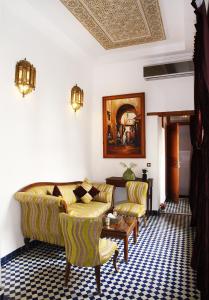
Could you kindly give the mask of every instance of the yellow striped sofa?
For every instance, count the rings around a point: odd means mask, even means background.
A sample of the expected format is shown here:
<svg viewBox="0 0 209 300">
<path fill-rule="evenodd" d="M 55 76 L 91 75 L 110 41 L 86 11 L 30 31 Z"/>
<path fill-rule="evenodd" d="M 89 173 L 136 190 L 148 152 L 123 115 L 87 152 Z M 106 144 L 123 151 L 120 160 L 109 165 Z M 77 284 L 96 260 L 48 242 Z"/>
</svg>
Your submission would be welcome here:
<svg viewBox="0 0 209 300">
<path fill-rule="evenodd" d="M 77 181 L 77 182 L 60 183 L 52 182 L 39 182 L 28 185 L 15 193 L 15 199 L 20 202 L 21 208 L 21 227 L 26 245 L 30 239 L 42 241 L 49 243 L 64 246 L 64 241 L 59 219 L 59 213 L 64 212 L 76 217 L 97 217 L 101 215 L 112 208 L 113 203 L 112 199 L 114 186 L 103 183 L 92 183 L 100 192 L 89 204 L 78 202 L 73 192 L 73 190 L 82 182 Z M 47 191 L 52 194 L 53 189 L 55 185 L 57 185 L 63 197 L 56 197 L 51 195 L 47 195 Z"/>
</svg>

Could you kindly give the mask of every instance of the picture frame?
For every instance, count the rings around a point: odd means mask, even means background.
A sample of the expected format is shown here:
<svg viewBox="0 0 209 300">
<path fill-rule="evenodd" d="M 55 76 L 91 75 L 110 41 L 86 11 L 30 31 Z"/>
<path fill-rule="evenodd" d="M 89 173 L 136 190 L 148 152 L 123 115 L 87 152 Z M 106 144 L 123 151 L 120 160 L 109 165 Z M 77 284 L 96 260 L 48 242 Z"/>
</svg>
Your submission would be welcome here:
<svg viewBox="0 0 209 300">
<path fill-rule="evenodd" d="M 103 158 L 146 158 L 145 131 L 145 93 L 134 93 L 132 94 L 117 95 L 109 96 L 105 96 L 102 98 L 103 102 Z"/>
</svg>

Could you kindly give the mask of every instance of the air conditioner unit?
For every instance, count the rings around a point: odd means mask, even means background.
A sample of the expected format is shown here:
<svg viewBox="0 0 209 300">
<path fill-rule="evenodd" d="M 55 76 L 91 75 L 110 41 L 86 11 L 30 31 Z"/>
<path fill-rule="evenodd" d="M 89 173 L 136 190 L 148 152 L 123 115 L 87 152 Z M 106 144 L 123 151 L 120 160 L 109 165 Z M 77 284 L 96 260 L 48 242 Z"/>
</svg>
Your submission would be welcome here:
<svg viewBox="0 0 209 300">
<path fill-rule="evenodd" d="M 144 76 L 145 80 L 152 80 L 169 78 L 173 77 L 177 77 L 190 76 L 194 74 L 194 68 L 193 61 L 189 60 L 191 61 L 185 61 L 172 63 L 160 64 L 156 65 L 144 66 L 143 71 Z"/>
</svg>

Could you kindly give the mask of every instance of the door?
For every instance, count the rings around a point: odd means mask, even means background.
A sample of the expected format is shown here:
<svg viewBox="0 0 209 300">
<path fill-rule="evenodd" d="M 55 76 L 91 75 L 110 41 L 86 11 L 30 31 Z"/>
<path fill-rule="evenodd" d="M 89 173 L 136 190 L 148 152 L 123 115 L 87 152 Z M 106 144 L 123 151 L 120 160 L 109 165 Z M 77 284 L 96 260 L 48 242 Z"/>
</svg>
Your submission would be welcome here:
<svg viewBox="0 0 209 300">
<path fill-rule="evenodd" d="M 166 187 L 167 198 L 176 202 L 178 202 L 179 198 L 179 126 L 176 122 L 172 124 L 168 124 L 166 130 L 166 174 L 167 182 Z"/>
</svg>

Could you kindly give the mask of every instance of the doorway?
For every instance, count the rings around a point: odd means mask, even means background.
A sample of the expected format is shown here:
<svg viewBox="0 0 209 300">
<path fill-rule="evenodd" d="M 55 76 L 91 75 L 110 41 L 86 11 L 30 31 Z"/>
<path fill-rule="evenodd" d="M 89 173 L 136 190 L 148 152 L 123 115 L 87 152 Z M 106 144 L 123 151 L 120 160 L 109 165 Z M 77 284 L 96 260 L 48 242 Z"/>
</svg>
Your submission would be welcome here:
<svg viewBox="0 0 209 300">
<path fill-rule="evenodd" d="M 166 200 L 178 203 L 180 199 L 184 198 L 188 198 L 189 194 L 190 182 L 190 166 L 191 154 L 192 148 L 190 140 L 189 117 L 184 115 L 176 117 L 170 116 L 167 119 L 165 139 L 165 143 L 166 179 Z"/>
</svg>

